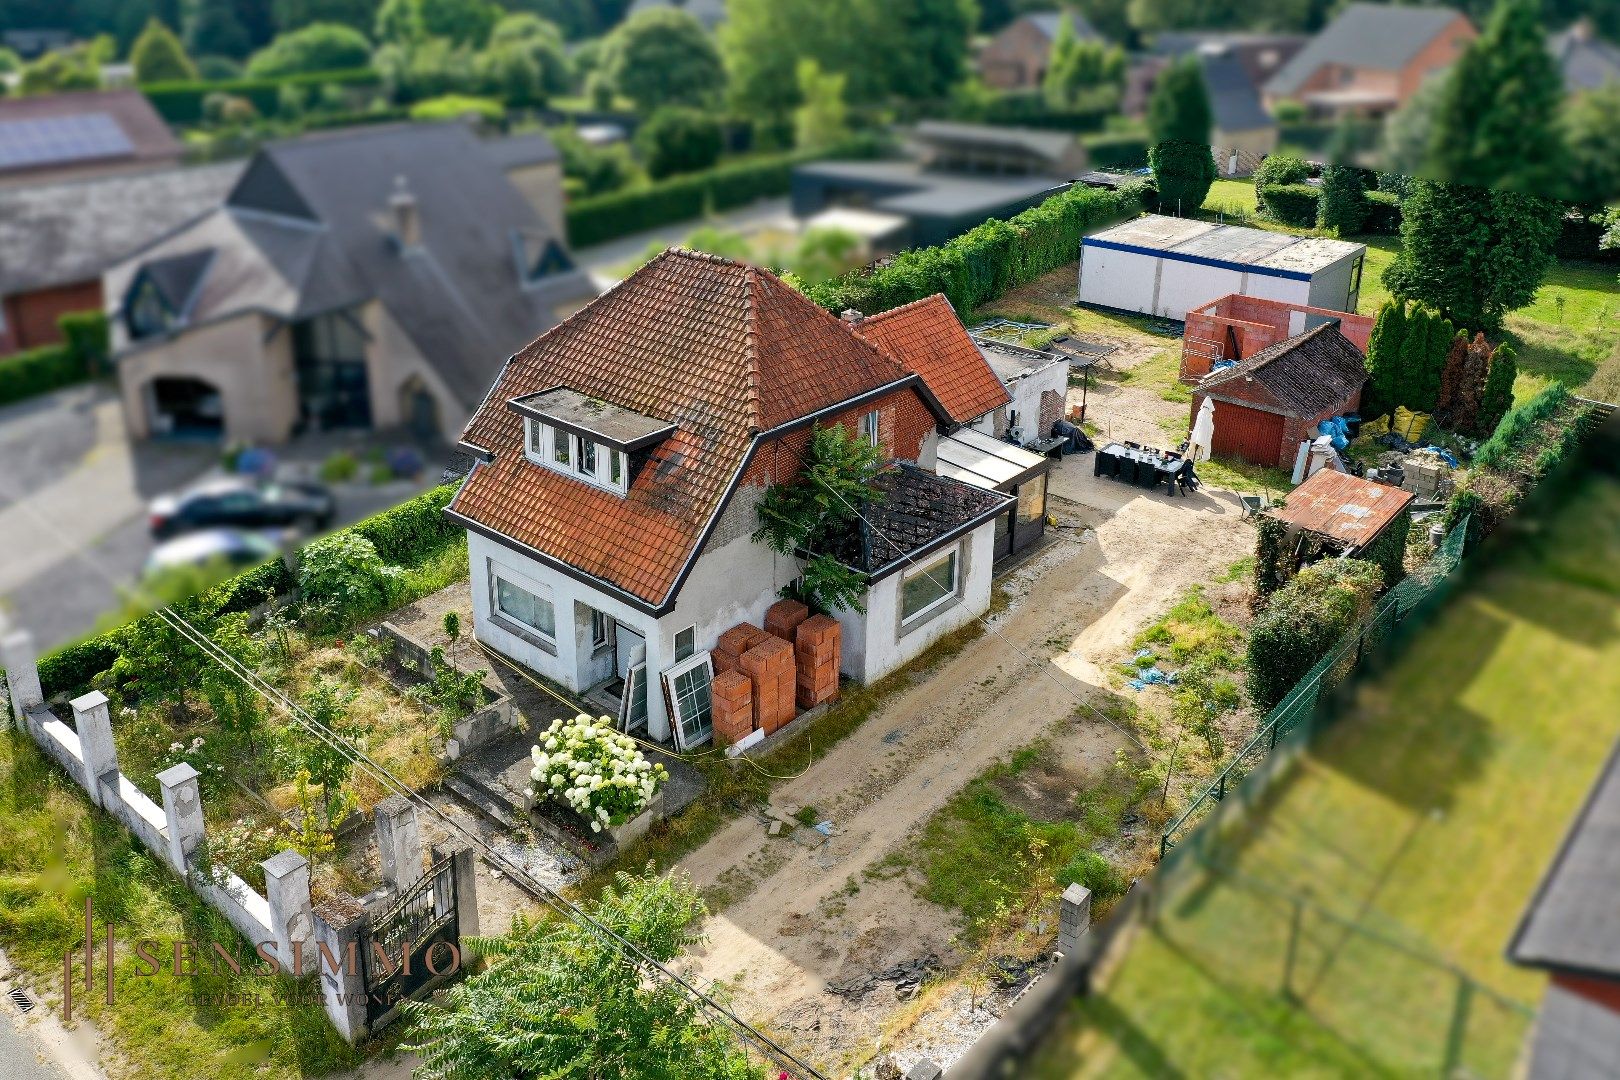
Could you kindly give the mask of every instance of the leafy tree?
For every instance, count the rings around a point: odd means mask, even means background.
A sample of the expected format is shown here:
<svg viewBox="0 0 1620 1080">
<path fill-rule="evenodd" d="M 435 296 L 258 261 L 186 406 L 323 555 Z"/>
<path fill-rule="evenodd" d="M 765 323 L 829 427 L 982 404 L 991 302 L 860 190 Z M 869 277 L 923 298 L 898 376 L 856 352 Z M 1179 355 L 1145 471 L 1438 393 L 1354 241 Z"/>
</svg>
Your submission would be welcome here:
<svg viewBox="0 0 1620 1080">
<path fill-rule="evenodd" d="M 1312 8 L 1312 0 L 1269 0 L 1263 5 L 1247 0 L 1129 0 L 1128 14 L 1131 24 L 1141 32 L 1194 28 L 1210 29 L 1300 30 L 1305 28 Z"/>
<path fill-rule="evenodd" d="M 277 30 L 282 33 L 294 32 L 316 23 L 337 23 L 364 33 L 371 33 L 380 0 L 273 0 L 274 23 Z"/>
<path fill-rule="evenodd" d="M 1406 303 L 1392 299 L 1385 301 L 1378 312 L 1369 340 L 1366 361 L 1369 377 L 1362 405 L 1362 414 L 1375 417 L 1391 412 L 1399 401 L 1401 362 L 1407 331 Z"/>
<path fill-rule="evenodd" d="M 541 105 L 552 94 L 567 91 L 569 79 L 569 68 L 560 31 L 553 25 L 530 13 L 518 13 L 503 17 L 491 34 L 489 45 L 478 57 L 477 64 L 481 86 L 485 91 L 496 94 L 512 105 Z"/>
<path fill-rule="evenodd" d="M 320 786 L 328 825 L 336 826 L 355 805 L 355 795 L 346 787 L 353 773 L 353 762 L 342 752 L 323 739 L 300 731 L 298 741 L 301 751 L 300 765 L 312 781 Z M 366 727 L 348 716 L 348 711 L 358 692 L 340 682 L 317 675 L 301 697 L 300 704 L 304 713 L 316 724 L 333 732 L 343 744 L 364 746 Z"/>
<path fill-rule="evenodd" d="M 1218 170 L 1210 146 L 1206 143 L 1169 141 L 1156 144 L 1149 149 L 1149 164 L 1152 169 L 1161 210 L 1178 214 L 1195 213 L 1203 204 L 1218 175 Z"/>
<path fill-rule="evenodd" d="M 1564 183 L 1564 147 L 1558 122 L 1564 92 L 1562 74 L 1547 47 L 1536 0 L 1500 0 L 1479 38 L 1471 43 L 1448 74 L 1435 116 L 1430 148 L 1430 168 L 1435 179 L 1540 195 L 1561 189 Z"/>
<path fill-rule="evenodd" d="M 1383 167 L 1391 172 L 1405 176 L 1417 176 L 1425 173 L 1429 165 L 1429 154 L 1435 126 L 1435 118 L 1446 90 L 1445 78 L 1435 77 L 1424 81 L 1401 107 L 1389 117 L 1384 126 L 1382 149 Z"/>
<path fill-rule="evenodd" d="M 385 0 L 377 9 L 374 22 L 370 30 L 377 43 L 410 44 L 418 42 L 426 36 L 419 0 Z"/>
<path fill-rule="evenodd" d="M 137 84 L 196 79 L 197 73 L 178 37 L 167 26 L 152 18 L 132 46 L 130 57 Z"/>
<path fill-rule="evenodd" d="M 79 90 L 93 90 L 100 86 L 100 74 L 80 56 L 61 51 L 47 53 L 23 67 L 17 86 L 20 95 L 37 95 Z"/>
<path fill-rule="evenodd" d="M 1341 236 L 1353 235 L 1361 229 L 1368 212 L 1368 203 L 1365 186 L 1359 169 L 1346 165 L 1330 165 L 1324 171 L 1321 197 L 1319 203 L 1319 227 L 1332 230 Z"/>
<path fill-rule="evenodd" d="M 851 608 L 861 611 L 860 598 L 866 588 L 865 576 L 848 568 L 828 553 L 842 536 L 857 523 L 862 508 L 883 498 L 877 482 L 887 469 L 881 448 L 841 426 L 825 427 L 817 426 L 813 431 L 798 474 L 767 489 L 757 509 L 759 524 L 752 537 L 784 555 L 802 555 L 806 560 L 800 599 L 823 612 Z"/>
<path fill-rule="evenodd" d="M 1081 102 L 1094 100 L 1097 91 L 1111 90 L 1116 99 L 1124 80 L 1126 63 L 1123 51 L 1094 40 L 1082 40 L 1075 34 L 1071 18 L 1063 14 L 1049 56 L 1048 66 L 1042 88 L 1045 99 L 1055 108 L 1072 108 Z"/>
<path fill-rule="evenodd" d="M 21 68 L 22 62 L 19 56 L 9 48 L 0 45 L 0 75 L 15 73 Z"/>
<path fill-rule="evenodd" d="M 1129 15 L 1129 0 L 1080 0 L 1077 6 L 1095 30 L 1109 41 L 1118 42 L 1128 48 L 1135 48 L 1137 35 L 1135 26 L 1131 23 Z"/>
<path fill-rule="evenodd" d="M 865 62 L 880 76 L 885 94 L 896 99 L 929 102 L 944 101 L 966 71 L 972 30 L 978 18 L 974 0 L 856 0 L 856 26 Z"/>
<path fill-rule="evenodd" d="M 1570 195 L 1576 202 L 1594 205 L 1620 199 L 1620 121 L 1620 83 L 1611 82 L 1601 88 L 1574 95 L 1565 104 L 1562 117 L 1563 132 L 1569 155 L 1569 177 Z"/>
<path fill-rule="evenodd" d="M 501 17 L 503 9 L 491 0 L 416 0 L 419 6 L 422 26 L 428 36 L 445 38 L 456 44 L 480 48 L 487 42 L 494 27 Z"/>
<path fill-rule="evenodd" d="M 1208 146 L 1213 128 L 1213 113 L 1201 65 L 1196 57 L 1186 57 L 1169 64 L 1158 77 L 1148 104 L 1147 120 L 1150 140 L 1155 144 L 1169 142 L 1188 142 Z"/>
<path fill-rule="evenodd" d="M 590 0 L 506 0 L 504 6 L 512 13 L 530 13 L 558 27 L 568 42 L 590 39 L 604 27 L 598 21 L 598 12 Z"/>
<path fill-rule="evenodd" d="M 711 167 L 719 158 L 722 147 L 722 133 L 718 122 L 707 114 L 698 110 L 676 106 L 659 108 L 636 132 L 636 145 L 650 177 L 655 180 L 679 173 L 697 171 Z"/>
<path fill-rule="evenodd" d="M 371 58 L 370 44 L 363 34 L 349 26 L 335 23 L 318 23 L 279 36 L 268 46 L 251 57 L 247 66 L 248 75 L 257 78 L 271 78 L 304 73 L 338 70 L 365 66 Z"/>
<path fill-rule="evenodd" d="M 631 100 L 644 115 L 663 105 L 705 106 L 717 100 L 725 85 L 725 71 L 715 44 L 697 19 L 684 11 L 672 8 L 651 8 L 636 13 L 613 32 L 605 49 L 602 68 L 618 93 Z"/>
<path fill-rule="evenodd" d="M 1517 376 L 1516 353 L 1512 347 L 1504 344 L 1497 347 L 1492 354 L 1483 393 L 1474 434 L 1485 437 L 1493 433 L 1503 417 L 1513 407 L 1513 388 Z"/>
<path fill-rule="evenodd" d="M 253 47 L 248 32 L 238 17 L 234 0 L 195 0 L 185 23 L 185 46 L 192 54 L 241 58 L 247 56 Z"/>
<path fill-rule="evenodd" d="M 728 0 L 727 19 L 718 29 L 719 46 L 724 59 L 730 103 L 737 112 L 765 120 L 784 121 L 801 102 L 796 78 L 798 61 L 805 58 L 815 59 L 823 72 L 846 74 L 846 98 L 853 103 L 867 103 L 875 97 L 873 74 L 850 60 L 855 48 L 849 30 L 856 17 L 854 0 Z"/>
<path fill-rule="evenodd" d="M 800 60 L 795 74 L 802 103 L 794 112 L 795 145 L 801 148 L 812 149 L 835 145 L 848 135 L 847 108 L 844 98 L 847 77 L 841 73 L 823 72 L 815 59 L 809 57 Z"/>
<path fill-rule="evenodd" d="M 1421 301 L 1437 308 L 1458 324 L 1490 333 L 1498 332 L 1507 313 L 1531 302 L 1554 258 L 1554 248 L 1561 226 L 1562 206 L 1552 200 L 1512 191 L 1492 191 L 1419 178 L 1402 206 L 1401 251 L 1383 274 L 1384 283 L 1396 297 Z"/>
<path fill-rule="evenodd" d="M 489 967 L 453 986 L 439 1002 L 408 1002 L 404 1007 L 411 1023 L 409 1048 L 419 1055 L 416 1080 L 509 1080 L 513 1077 L 575 1076 L 614 1080 L 764 1080 L 725 1030 L 710 1024 L 689 997 L 667 980 L 646 978 L 639 965 L 603 934 L 564 917 L 533 923 L 519 918 L 508 936 L 465 940 L 467 951 L 488 961 Z M 631 876 L 621 872 L 600 897 L 583 905 L 588 916 L 658 962 L 669 963 L 702 940 L 692 930 L 708 912 L 688 881 L 672 876 Z"/>
</svg>

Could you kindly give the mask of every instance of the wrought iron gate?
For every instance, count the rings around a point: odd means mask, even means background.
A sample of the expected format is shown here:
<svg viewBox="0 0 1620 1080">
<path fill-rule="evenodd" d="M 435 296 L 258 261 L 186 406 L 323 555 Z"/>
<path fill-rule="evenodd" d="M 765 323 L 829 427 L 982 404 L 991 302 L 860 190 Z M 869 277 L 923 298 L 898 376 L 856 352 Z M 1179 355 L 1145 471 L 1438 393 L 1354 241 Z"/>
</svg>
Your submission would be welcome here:
<svg viewBox="0 0 1620 1080">
<path fill-rule="evenodd" d="M 367 1024 L 374 1030 L 428 983 L 455 971 L 454 957 L 460 957 L 459 927 L 453 857 L 446 857 L 433 864 L 422 879 L 405 892 L 393 906 L 372 920 L 359 940 L 367 999 Z M 447 943 L 451 948 L 437 947 Z"/>
</svg>

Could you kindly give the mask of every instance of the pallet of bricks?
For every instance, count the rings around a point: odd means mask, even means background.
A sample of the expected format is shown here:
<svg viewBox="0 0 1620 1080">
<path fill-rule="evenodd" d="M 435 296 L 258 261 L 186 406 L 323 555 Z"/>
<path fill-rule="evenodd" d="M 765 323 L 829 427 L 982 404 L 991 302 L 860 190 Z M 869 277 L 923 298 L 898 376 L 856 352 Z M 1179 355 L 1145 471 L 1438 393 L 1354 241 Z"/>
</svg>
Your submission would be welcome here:
<svg viewBox="0 0 1620 1080">
<path fill-rule="evenodd" d="M 793 719 L 799 708 L 812 708 L 837 698 L 841 626 L 826 615 L 811 616 L 805 604 L 785 599 L 773 605 L 767 612 L 764 629 L 745 622 L 721 634 L 711 657 L 715 673 L 712 689 L 714 738 L 723 746 L 743 742 L 756 732 L 768 736 Z"/>
</svg>

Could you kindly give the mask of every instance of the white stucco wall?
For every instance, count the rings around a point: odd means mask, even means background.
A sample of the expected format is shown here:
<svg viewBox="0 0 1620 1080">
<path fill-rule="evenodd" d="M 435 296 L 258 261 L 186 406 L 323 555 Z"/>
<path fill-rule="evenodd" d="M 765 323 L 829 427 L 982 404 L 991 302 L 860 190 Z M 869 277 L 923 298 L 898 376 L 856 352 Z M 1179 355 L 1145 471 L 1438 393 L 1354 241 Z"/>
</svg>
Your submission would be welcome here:
<svg viewBox="0 0 1620 1080">
<path fill-rule="evenodd" d="M 959 578 L 958 603 L 942 607 L 933 617 L 903 632 L 900 626 L 900 588 L 905 572 L 893 574 L 875 583 L 867 593 L 865 614 L 847 610 L 836 614 L 842 628 L 842 672 L 866 684 L 880 678 L 913 659 L 941 637 L 957 629 L 988 610 L 991 593 L 994 523 L 985 523 L 958 542 L 964 562 Z M 939 556 L 938 550 L 918 562 L 926 563 Z"/>
<path fill-rule="evenodd" d="M 1337 309 L 1343 307 L 1354 257 L 1315 273 L 1311 282 L 1161 258 L 1151 255 L 1088 246 L 1083 253 L 1078 292 L 1083 303 L 1142 313 L 1183 321 L 1188 312 L 1231 293 Z"/>
<path fill-rule="evenodd" d="M 171 337 L 155 341 L 117 358 L 116 367 L 128 430 L 135 439 L 153 436 L 150 386 L 158 378 L 195 378 L 213 386 L 221 396 L 224 412 L 224 439 L 274 444 L 286 441 L 297 418 L 297 398 L 289 333 L 261 315 L 251 313 L 185 330 Z M 127 344 L 118 318 L 112 324 L 119 328 L 117 341 Z"/>
</svg>

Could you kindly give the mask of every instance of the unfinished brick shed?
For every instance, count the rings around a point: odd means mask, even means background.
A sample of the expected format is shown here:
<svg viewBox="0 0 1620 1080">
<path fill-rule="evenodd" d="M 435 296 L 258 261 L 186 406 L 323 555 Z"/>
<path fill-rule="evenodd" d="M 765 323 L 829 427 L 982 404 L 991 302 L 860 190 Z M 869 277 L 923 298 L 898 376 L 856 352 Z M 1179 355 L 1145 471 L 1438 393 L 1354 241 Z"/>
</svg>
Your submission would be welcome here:
<svg viewBox="0 0 1620 1080">
<path fill-rule="evenodd" d="M 1375 319 L 1367 316 L 1241 294 L 1231 294 L 1188 312 L 1185 322 L 1180 378 L 1192 384 L 1208 375 L 1217 362 L 1239 361 L 1275 344 L 1335 320 L 1341 332 L 1365 355 Z"/>
</svg>

